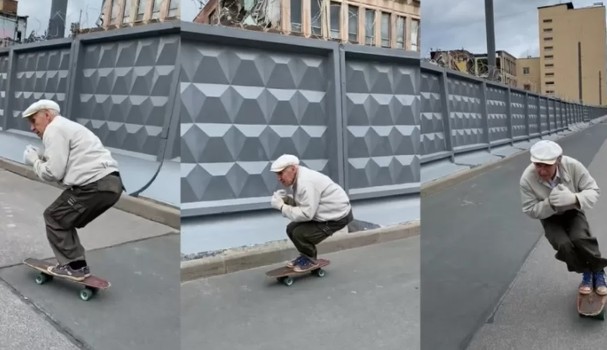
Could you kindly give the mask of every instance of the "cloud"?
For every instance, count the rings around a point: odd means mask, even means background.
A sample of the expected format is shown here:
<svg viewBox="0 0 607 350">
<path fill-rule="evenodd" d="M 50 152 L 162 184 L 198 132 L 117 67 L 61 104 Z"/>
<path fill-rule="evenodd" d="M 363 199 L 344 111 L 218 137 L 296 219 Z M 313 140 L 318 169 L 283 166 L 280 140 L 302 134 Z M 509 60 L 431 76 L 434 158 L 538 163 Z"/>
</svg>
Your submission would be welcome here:
<svg viewBox="0 0 607 350">
<path fill-rule="evenodd" d="M 461 0 L 449 6 L 446 0 L 422 0 L 421 5 L 421 53 L 424 58 L 429 57 L 431 50 L 465 49 L 473 53 L 487 53 L 487 48 L 484 0 Z M 494 20 L 495 44 L 496 50 L 504 50 L 517 57 L 537 56 L 539 54 L 538 41 L 539 36 L 537 7 L 558 4 L 558 0 L 541 0 L 537 1 L 521 0 L 513 0 L 503 1 L 493 0 Z M 572 1 L 575 8 L 583 7 L 592 5 L 596 0 Z"/>
</svg>

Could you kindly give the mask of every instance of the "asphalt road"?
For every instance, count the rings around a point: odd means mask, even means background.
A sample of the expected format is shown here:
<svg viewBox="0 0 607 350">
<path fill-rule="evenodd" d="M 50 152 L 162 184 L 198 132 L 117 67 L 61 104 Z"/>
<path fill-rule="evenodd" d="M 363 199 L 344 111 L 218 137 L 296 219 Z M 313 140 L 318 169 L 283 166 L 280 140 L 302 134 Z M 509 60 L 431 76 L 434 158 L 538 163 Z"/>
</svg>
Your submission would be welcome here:
<svg viewBox="0 0 607 350">
<path fill-rule="evenodd" d="M 179 288 L 180 280 L 179 261 L 179 234 L 170 228 L 112 208 L 80 232 L 83 244 L 89 250 L 87 257 L 93 274 L 109 280 L 113 286 L 87 302 L 78 299 L 79 285 L 58 279 L 43 285 L 34 283 L 36 272 L 22 264 L 23 259 L 30 257 L 45 259 L 53 256 L 46 240 L 42 212 L 61 192 L 55 188 L 0 169 L 0 276 L 0 350 L 26 349 L 30 350 L 113 349 L 176 349 L 179 343 Z"/>
<path fill-rule="evenodd" d="M 332 261 L 326 269 L 327 273 L 322 279 L 312 276 L 300 278 L 291 286 L 287 287 L 265 276 L 265 271 L 280 266 L 275 265 L 187 282 L 182 285 L 181 310 L 182 349 L 279 350 L 292 349 L 339 350 L 365 349 L 392 350 L 419 349 L 419 236 L 401 240 L 328 254 L 324 256 Z"/>
<path fill-rule="evenodd" d="M 567 272 L 564 264 L 554 258 L 555 252 L 543 236 L 526 261 L 511 288 L 506 294 L 495 313 L 474 336 L 469 349 L 474 350 L 489 349 L 553 349 L 557 350 L 580 349 L 603 349 L 607 340 L 604 322 L 579 317 L 575 305 L 578 285 L 581 280 L 581 275 Z M 607 226 L 607 199 L 604 192 L 607 187 L 607 141 L 595 155 L 589 167 L 591 173 L 603 191 L 602 195 L 593 210 L 586 213 L 593 233 L 597 238 L 603 254 L 607 255 L 607 232 L 603 228 Z M 607 126 L 601 124 L 596 132 L 591 135 L 598 140 L 607 138 Z"/>
<path fill-rule="evenodd" d="M 422 198 L 421 203 L 421 287 L 424 292 L 421 296 L 421 341 L 423 350 L 464 349 L 468 344 L 473 334 L 484 324 L 511 283 L 535 244 L 543 233 L 540 223 L 529 218 L 521 212 L 518 182 L 524 168 L 529 162 L 528 152 L 505 162 L 499 167 Z M 599 149 L 607 136 L 607 125 L 600 124 L 557 141 L 563 148 L 565 153 L 578 159 L 587 166 Z"/>
</svg>

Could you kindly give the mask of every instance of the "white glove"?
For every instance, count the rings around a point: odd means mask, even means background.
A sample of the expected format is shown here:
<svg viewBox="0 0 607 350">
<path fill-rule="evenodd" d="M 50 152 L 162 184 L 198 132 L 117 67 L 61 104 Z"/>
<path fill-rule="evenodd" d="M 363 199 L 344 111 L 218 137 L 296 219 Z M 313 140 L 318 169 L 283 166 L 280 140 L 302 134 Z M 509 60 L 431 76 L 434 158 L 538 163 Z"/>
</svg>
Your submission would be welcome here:
<svg viewBox="0 0 607 350">
<path fill-rule="evenodd" d="M 574 193 L 571 192 L 568 188 L 561 184 L 560 184 L 552 190 L 550 194 L 549 199 L 550 203 L 555 207 L 562 207 L 576 204 L 577 199 Z"/>
<path fill-rule="evenodd" d="M 24 163 L 27 165 L 33 165 L 35 161 L 35 160 L 39 159 L 38 149 L 35 147 L 31 145 L 27 145 L 25 149 L 23 157 L 24 157 Z"/>
<path fill-rule="evenodd" d="M 281 196 L 277 193 L 275 192 L 272 197 L 271 200 L 271 205 L 274 209 L 278 210 L 282 210 L 281 209 L 284 204 L 284 201 Z"/>
</svg>

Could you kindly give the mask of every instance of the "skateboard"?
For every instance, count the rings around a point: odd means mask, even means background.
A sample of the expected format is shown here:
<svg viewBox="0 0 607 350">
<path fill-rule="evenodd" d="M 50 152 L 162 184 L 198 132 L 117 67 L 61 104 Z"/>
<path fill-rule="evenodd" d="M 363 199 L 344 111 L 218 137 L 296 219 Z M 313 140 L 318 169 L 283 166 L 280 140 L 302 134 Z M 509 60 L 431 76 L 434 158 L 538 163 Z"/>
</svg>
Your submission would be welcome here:
<svg viewBox="0 0 607 350">
<path fill-rule="evenodd" d="M 55 276 L 48 272 L 47 268 L 55 265 L 42 260 L 31 258 L 24 259 L 24 264 L 40 272 L 38 276 L 36 277 L 35 282 L 40 285 L 52 280 L 54 277 L 69 281 L 84 286 L 79 293 L 80 298 L 84 301 L 87 301 L 96 295 L 99 290 L 103 290 L 108 288 L 111 286 L 110 282 L 92 275 L 81 281 L 72 280 L 66 277 Z"/>
<path fill-rule="evenodd" d="M 607 296 L 598 295 L 593 290 L 590 294 L 586 295 L 578 293 L 577 300 L 577 310 L 580 317 L 586 317 L 595 318 L 601 320 L 605 320 L 605 312 L 604 308 L 607 300 Z"/>
<path fill-rule="evenodd" d="M 287 286 L 291 286 L 294 282 L 294 277 L 304 275 L 310 273 L 318 277 L 324 277 L 326 272 L 322 269 L 331 263 L 330 261 L 325 259 L 317 259 L 319 266 L 312 270 L 301 272 L 297 272 L 290 268 L 285 266 L 266 272 L 266 275 L 271 278 L 276 278 L 278 282 L 280 282 Z"/>
</svg>

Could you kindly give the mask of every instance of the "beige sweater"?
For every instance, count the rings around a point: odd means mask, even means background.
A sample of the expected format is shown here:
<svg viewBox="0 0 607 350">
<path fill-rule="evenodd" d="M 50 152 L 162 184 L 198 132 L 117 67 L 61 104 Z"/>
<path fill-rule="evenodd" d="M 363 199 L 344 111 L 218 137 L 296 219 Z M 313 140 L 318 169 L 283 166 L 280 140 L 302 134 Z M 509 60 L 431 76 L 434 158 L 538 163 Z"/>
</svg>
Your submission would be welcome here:
<svg viewBox="0 0 607 350">
<path fill-rule="evenodd" d="M 117 162 L 95 134 L 84 126 L 61 116 L 56 116 L 46 129 L 43 135 L 43 143 L 45 147 L 44 159 L 34 161 L 33 168 L 38 177 L 48 182 L 60 182 L 67 186 L 80 186 L 96 181 L 113 172 L 118 170 Z"/>
<path fill-rule="evenodd" d="M 568 189 L 576 195 L 579 203 L 579 208 L 575 205 L 567 207 L 555 208 L 550 205 L 548 198 L 552 189 L 550 185 L 544 181 L 538 176 L 533 164 L 530 164 L 524 171 L 520 179 L 520 187 L 522 202 L 522 212 L 535 219 L 544 219 L 556 214 L 572 209 L 576 208 L 584 212 L 592 208 L 597 201 L 600 194 L 600 190 L 596 182 L 582 163 L 575 159 L 567 156 L 563 156 L 557 174 L 558 183 L 565 185 Z"/>
<path fill-rule="evenodd" d="M 293 187 L 294 195 L 296 206 L 284 205 L 282 209 L 283 216 L 295 222 L 315 221 L 320 222 L 338 220 L 345 217 L 349 212 L 351 208 L 349 198 L 344 190 L 327 176 L 319 172 L 310 169 L 303 166 L 299 166 L 296 183 Z"/>
</svg>

